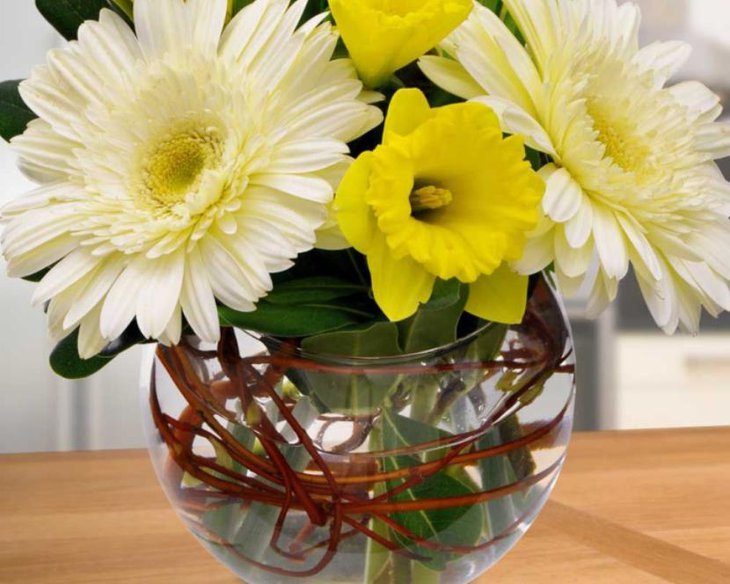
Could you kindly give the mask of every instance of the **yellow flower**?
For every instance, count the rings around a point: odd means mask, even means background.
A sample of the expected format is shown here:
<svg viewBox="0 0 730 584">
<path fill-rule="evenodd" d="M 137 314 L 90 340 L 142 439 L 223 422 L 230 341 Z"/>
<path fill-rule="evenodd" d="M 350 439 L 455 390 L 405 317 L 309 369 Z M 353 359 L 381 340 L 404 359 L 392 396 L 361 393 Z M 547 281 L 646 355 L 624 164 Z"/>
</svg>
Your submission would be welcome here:
<svg viewBox="0 0 730 584">
<path fill-rule="evenodd" d="M 369 87 L 379 87 L 395 72 L 423 55 L 437 45 L 466 19 L 473 7 L 472 0 L 330 0 L 329 5 L 344 42 L 362 78 Z"/>
<path fill-rule="evenodd" d="M 396 321 L 410 317 L 431 295 L 436 278 L 447 280 L 455 278 L 471 287 L 466 311 L 488 320 L 509 323 L 520 322 L 525 311 L 527 279 L 514 273 L 507 263 L 521 259 L 526 242 L 526 234 L 537 226 L 539 205 L 545 184 L 524 159 L 524 144 L 520 137 L 504 138 L 497 117 L 489 107 L 476 103 L 466 103 L 431 109 L 424 95 L 416 89 L 404 89 L 396 93 L 389 108 L 383 145 L 360 156 L 346 174 L 336 195 L 335 212 L 343 234 L 356 249 L 367 256 L 375 299 L 389 319 Z"/>
</svg>

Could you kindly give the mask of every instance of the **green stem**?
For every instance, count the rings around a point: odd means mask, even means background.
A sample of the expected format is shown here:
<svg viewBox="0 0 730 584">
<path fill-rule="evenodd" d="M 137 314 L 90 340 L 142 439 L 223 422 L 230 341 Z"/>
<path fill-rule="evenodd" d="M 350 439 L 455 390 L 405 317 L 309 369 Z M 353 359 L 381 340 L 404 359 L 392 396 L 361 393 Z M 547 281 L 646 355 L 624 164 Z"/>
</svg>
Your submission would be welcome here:
<svg viewBox="0 0 730 584">
<path fill-rule="evenodd" d="M 411 568 L 411 582 L 419 584 L 440 584 L 441 580 L 441 573 L 430 569 L 420 562 L 413 561 Z"/>
<path fill-rule="evenodd" d="M 396 554 L 392 554 L 393 571 L 391 584 L 400 584 L 408 583 L 421 584 L 421 582 L 413 576 L 412 569 L 412 564 L 416 564 L 415 563 L 402 556 Z"/>
<path fill-rule="evenodd" d="M 428 422 L 431 417 L 431 414 L 436 404 L 439 388 L 434 381 L 417 386 L 414 391 L 411 417 L 415 420 L 423 422 Z"/>
<path fill-rule="evenodd" d="M 367 540 L 365 573 L 364 584 L 377 584 L 386 581 L 389 565 L 391 561 L 391 555 L 389 551 L 373 539 Z M 376 452 L 383 450 L 383 442 L 381 429 L 373 428 L 370 434 L 370 450 Z M 380 521 L 371 518 L 369 527 L 378 534 L 386 538 L 390 536 L 388 527 Z M 374 490 L 375 497 L 381 495 L 385 492 L 385 486 L 380 483 L 376 483 Z"/>
</svg>

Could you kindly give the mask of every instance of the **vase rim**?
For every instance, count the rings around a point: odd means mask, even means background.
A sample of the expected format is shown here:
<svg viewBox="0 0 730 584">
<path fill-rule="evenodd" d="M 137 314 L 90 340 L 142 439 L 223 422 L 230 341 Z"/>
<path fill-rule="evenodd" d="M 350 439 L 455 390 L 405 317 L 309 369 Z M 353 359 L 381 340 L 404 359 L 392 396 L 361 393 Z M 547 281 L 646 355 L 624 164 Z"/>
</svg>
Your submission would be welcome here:
<svg viewBox="0 0 730 584">
<path fill-rule="evenodd" d="M 314 362 L 320 362 L 332 364 L 351 365 L 385 366 L 423 361 L 439 357 L 467 345 L 484 334 L 499 326 L 509 326 L 490 321 L 466 335 L 461 337 L 450 343 L 421 351 L 394 355 L 372 356 L 352 356 L 343 354 L 327 353 L 316 353 L 297 347 L 287 347 L 290 356 Z M 286 340 L 271 336 L 258 334 L 243 329 L 244 333 L 264 344 L 267 348 L 276 347 L 282 347 L 286 344 Z"/>
</svg>

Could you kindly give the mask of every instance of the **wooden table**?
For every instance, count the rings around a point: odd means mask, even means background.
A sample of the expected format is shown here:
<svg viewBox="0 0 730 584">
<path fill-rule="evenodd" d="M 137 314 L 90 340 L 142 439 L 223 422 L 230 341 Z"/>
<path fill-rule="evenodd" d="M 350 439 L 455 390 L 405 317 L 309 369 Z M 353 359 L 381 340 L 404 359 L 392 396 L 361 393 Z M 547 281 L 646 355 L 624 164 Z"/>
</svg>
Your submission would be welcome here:
<svg viewBox="0 0 730 584">
<path fill-rule="evenodd" d="M 567 465 L 553 497 L 531 531 L 504 561 L 478 582 L 482 584 L 525 584 L 549 582 L 557 584 L 730 584 L 730 429 L 703 429 L 695 430 L 576 434 Z M 199 584 L 237 582 L 189 536 L 164 499 L 144 451 L 0 456 L 0 582 L 4 584 L 80 583 Z"/>
</svg>

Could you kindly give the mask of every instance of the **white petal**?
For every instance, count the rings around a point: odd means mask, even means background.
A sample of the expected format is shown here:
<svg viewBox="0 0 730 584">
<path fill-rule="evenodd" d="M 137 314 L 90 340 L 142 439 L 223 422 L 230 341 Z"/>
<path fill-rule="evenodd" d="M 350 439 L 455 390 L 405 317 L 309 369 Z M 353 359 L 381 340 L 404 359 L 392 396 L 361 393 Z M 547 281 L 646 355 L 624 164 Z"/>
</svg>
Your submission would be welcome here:
<svg viewBox="0 0 730 584">
<path fill-rule="evenodd" d="M 593 234 L 601 263 L 608 279 L 622 279 L 626 276 L 629 266 L 628 253 L 622 231 L 616 219 L 613 211 L 599 204 L 595 204 L 593 208 Z"/>
<path fill-rule="evenodd" d="M 458 62 L 452 59 L 434 56 L 424 56 L 418 62 L 420 68 L 423 72 L 432 82 L 448 92 L 461 98 L 467 100 L 483 95 L 484 90 Z"/>
<path fill-rule="evenodd" d="M 125 74 L 133 71 L 142 55 L 137 38 L 125 21 L 113 11 L 105 9 L 100 12 L 99 21 L 88 21 L 79 28 L 78 35 L 79 53 L 83 53 L 84 58 L 90 63 L 89 68 L 99 75 L 103 75 L 107 88 L 112 89 L 117 93 L 125 94 L 127 89 L 127 78 Z M 117 98 L 123 97 L 117 94 Z"/>
<path fill-rule="evenodd" d="M 240 63 L 246 67 L 267 42 L 276 29 L 286 10 L 288 3 L 284 0 L 272 0 L 265 2 L 252 2 L 241 10 L 226 28 L 222 36 L 220 47 L 220 56 L 228 61 Z"/>
<path fill-rule="evenodd" d="M 22 82 L 19 86 L 19 91 L 24 102 L 40 117 L 50 124 L 54 130 L 68 140 L 77 141 L 82 138 L 77 128 L 79 108 L 86 104 L 75 102 L 72 97 L 68 96 L 56 82 L 47 66 L 39 66 L 33 69 L 30 78 Z"/>
<path fill-rule="evenodd" d="M 173 315 L 164 332 L 159 336 L 160 342 L 168 346 L 178 345 L 182 336 L 182 317 L 180 304 L 178 304 L 175 308 Z"/>
<path fill-rule="evenodd" d="M 711 268 L 723 276 L 725 279 L 730 280 L 730 253 L 727 252 L 730 248 L 730 230 L 727 225 L 723 227 L 719 226 L 712 226 L 704 230 L 692 234 L 688 239 L 688 243 L 693 249 L 697 250 L 697 255 L 703 259 Z"/>
<path fill-rule="evenodd" d="M 569 278 L 579 278 L 584 277 L 590 266 L 594 255 L 594 246 L 592 241 L 588 241 L 585 245 L 577 249 L 570 246 L 565 236 L 564 230 L 561 226 L 557 226 L 555 230 L 555 254 L 556 264 L 562 273 Z"/>
<path fill-rule="evenodd" d="M 728 287 L 728 282 L 721 277 L 704 263 L 695 263 L 687 262 L 683 264 L 692 277 L 697 287 L 701 290 L 715 303 L 724 310 L 730 311 L 730 290 Z"/>
<path fill-rule="evenodd" d="M 713 159 L 720 159 L 730 156 L 730 122 L 707 124 L 700 128 L 696 136 L 696 144 L 698 149 L 711 155 Z"/>
<path fill-rule="evenodd" d="M 649 274 L 655 279 L 659 279 L 662 275 L 662 271 L 659 258 L 653 247 L 642 232 L 640 226 L 633 220 L 629 217 L 619 212 L 616 217 L 632 247 L 636 254 L 629 253 L 636 268 L 640 269 Z"/>
<path fill-rule="evenodd" d="M 543 208 L 546 214 L 556 222 L 561 223 L 568 221 L 576 215 L 580 209 L 584 198 L 583 190 L 566 169 L 558 168 L 553 165 L 547 165 L 541 169 L 539 173 L 546 181 L 546 190 L 543 201 Z"/>
<path fill-rule="evenodd" d="M 31 251 L 25 254 L 19 256 L 7 257 L 7 275 L 12 278 L 20 278 L 32 275 L 54 264 L 79 247 L 79 243 L 77 239 L 69 235 L 63 235 L 55 239 L 35 248 Z"/>
<path fill-rule="evenodd" d="M 207 270 L 209 281 L 215 296 L 223 303 L 231 308 L 244 312 L 255 310 L 255 302 L 260 298 L 256 294 L 241 267 L 226 249 L 212 237 L 207 237 L 199 242 L 200 252 Z"/>
<path fill-rule="evenodd" d="M 305 114 L 298 116 L 290 122 L 285 122 L 288 139 L 301 139 L 321 137 L 331 137 L 348 143 L 368 130 L 378 125 L 382 120 L 382 111 L 360 102 L 339 101 L 334 103 L 324 105 L 313 103 Z"/>
<path fill-rule="evenodd" d="M 645 71 L 651 71 L 655 74 L 657 87 L 661 87 L 672 77 L 676 74 L 679 70 L 688 60 L 691 54 L 692 49 L 689 44 L 679 41 L 672 41 L 668 42 L 656 42 L 645 47 L 638 52 L 633 61 Z"/>
<path fill-rule="evenodd" d="M 147 262 L 142 275 L 144 282 L 143 286 L 138 296 L 136 310 L 137 323 L 142 334 L 148 338 L 156 338 L 162 334 L 170 321 L 179 302 L 185 264 L 184 250 L 181 248 L 174 253 Z"/>
<path fill-rule="evenodd" d="M 130 324 L 135 317 L 138 297 L 144 288 L 145 269 L 149 260 L 142 255 L 137 255 L 122 272 L 108 293 L 103 305 L 100 322 L 101 333 L 107 339 L 113 340 L 119 337 Z"/>
<path fill-rule="evenodd" d="M 73 150 L 81 146 L 78 142 L 64 137 L 54 131 L 49 124 L 39 118 L 31 122 L 24 133 L 12 140 L 13 151 L 20 157 L 19 166 L 24 173 L 31 179 L 43 182 L 58 181 L 65 181 L 69 174 L 77 174 L 74 165 L 75 158 Z M 78 186 L 73 188 L 78 191 Z"/>
<path fill-rule="evenodd" d="M 514 50 L 523 56 L 508 55 L 500 41 L 512 34 L 492 11 L 476 4 L 471 16 L 453 34 L 449 41 L 455 48 L 455 56 L 468 72 L 479 84 L 487 94 L 508 100 L 524 110 L 534 114 L 534 105 L 530 94 L 524 82 L 513 68 L 515 61 L 528 62 L 529 58 L 524 48 L 518 45 Z M 498 40 L 493 30 L 502 30 Z M 531 76 L 525 81 L 529 82 L 535 79 Z M 532 75 L 537 76 L 536 70 Z"/>
<path fill-rule="evenodd" d="M 593 209 L 592 204 L 588 196 L 583 193 L 579 210 L 575 215 L 564 224 L 566 237 L 571 246 L 575 248 L 580 248 L 586 243 L 592 234 L 593 226 Z"/>
<path fill-rule="evenodd" d="M 106 295 L 126 264 L 126 260 L 122 254 L 115 254 L 108 259 L 100 262 L 99 266 L 91 275 L 83 288 L 75 296 L 75 300 L 64 320 L 63 325 L 65 329 L 72 328 L 99 304 L 99 317 L 101 313 L 101 301 Z"/>
<path fill-rule="evenodd" d="M 534 54 L 540 67 L 544 68 L 546 62 L 554 52 L 557 45 L 561 41 L 555 36 L 561 28 L 554 0 L 543 1 L 505 0 L 505 6 L 518 24 L 520 30 L 525 37 L 528 45 Z M 561 5 L 564 10 L 569 7 Z"/>
<path fill-rule="evenodd" d="M 721 101 L 719 96 L 713 92 L 702 83 L 695 81 L 687 81 L 675 85 L 667 90 L 674 96 L 676 100 L 687 108 L 691 117 L 696 120 L 709 112 L 715 111 Z"/>
<path fill-rule="evenodd" d="M 216 241 L 235 261 L 245 277 L 245 292 L 250 298 L 257 299 L 267 294 L 274 287 L 268 268 L 259 253 L 259 246 L 254 237 L 232 237 L 218 236 Z"/>
<path fill-rule="evenodd" d="M 80 248 L 75 250 L 55 265 L 39 284 L 33 296 L 33 303 L 37 305 L 46 302 L 56 295 L 62 292 L 85 276 L 99 265 L 99 258 L 92 255 L 88 249 Z"/>
<path fill-rule="evenodd" d="M 548 218 L 543 216 L 536 230 L 528 236 L 523 256 L 519 261 L 513 264 L 513 268 L 519 273 L 525 275 L 530 275 L 541 271 L 551 264 L 555 258 L 554 235 L 555 224 Z"/>
<path fill-rule="evenodd" d="M 644 278 L 638 271 L 636 274 L 640 289 L 650 311 L 654 319 L 658 326 L 666 330 L 670 328 L 673 321 L 674 314 L 679 312 L 676 306 L 675 295 L 671 283 L 671 277 L 665 264 L 662 261 L 662 277 L 658 280 Z"/>
<path fill-rule="evenodd" d="M 100 316 L 102 308 L 102 304 L 100 303 L 81 321 L 78 339 L 78 348 L 79 356 L 83 359 L 90 359 L 99 353 L 108 345 L 108 341 L 101 335 L 100 328 Z"/>
<path fill-rule="evenodd" d="M 524 110 L 507 100 L 494 96 L 482 96 L 471 100 L 489 106 L 499 118 L 504 132 L 524 137 L 526 145 L 536 150 L 555 156 L 557 155 L 551 139 L 540 123 Z"/>
<path fill-rule="evenodd" d="M 134 19 L 140 46 L 146 58 L 150 61 L 160 59 L 168 54 L 183 53 L 186 48 L 194 48 L 198 52 L 211 57 L 215 55 L 225 20 L 227 7 L 227 0 L 198 0 L 187 2 L 179 0 L 137 0 L 134 4 Z"/>
<path fill-rule="evenodd" d="M 62 293 L 56 296 L 48 303 L 47 312 L 49 334 L 52 341 L 57 342 L 61 340 L 73 331 L 73 328 L 67 328 L 63 326 L 64 319 L 76 299 L 75 290 L 73 286 Z"/>
<path fill-rule="evenodd" d="M 558 288 L 563 296 L 567 298 L 574 298 L 580 291 L 586 279 L 585 276 L 575 277 L 567 276 L 560 268 L 556 266 L 555 274 L 557 278 L 557 282 Z"/>
<path fill-rule="evenodd" d="M 43 245 L 71 232 L 74 226 L 78 224 L 80 218 L 74 205 L 52 205 L 44 208 L 32 209 L 10 221 L 4 230 L 1 237 L 3 252 L 8 259 L 30 253 Z"/>
<path fill-rule="evenodd" d="M 251 185 L 265 186 L 299 198 L 320 203 L 327 204 L 332 201 L 334 194 L 331 185 L 326 181 L 318 177 L 295 175 L 273 174 L 259 174 L 251 177 Z"/>
<path fill-rule="evenodd" d="M 615 298 L 616 294 L 617 284 L 616 280 L 610 279 L 604 274 L 602 270 L 599 270 L 588 300 L 586 308 L 586 315 L 590 318 L 596 318 L 601 315 Z"/>
<path fill-rule="evenodd" d="M 207 276 L 207 271 L 201 257 L 199 249 L 195 247 L 187 255 L 186 265 L 180 302 L 187 321 L 199 337 L 206 342 L 217 342 L 220 334 L 218 314 L 214 295 Z"/>
<path fill-rule="evenodd" d="M 509 67 L 509 71 L 514 73 L 521 84 L 530 96 L 538 95 L 542 87 L 542 81 L 535 65 L 531 57 L 517 38 L 505 25 L 503 21 L 491 10 L 478 8 L 475 12 L 475 17 L 501 49 Z"/>
<path fill-rule="evenodd" d="M 277 147 L 271 156 L 272 161 L 267 168 L 267 172 L 273 174 L 306 173 L 319 171 L 341 162 L 349 151 L 347 145 L 341 141 L 329 139 L 320 139 L 316 140 L 304 140 L 285 143 Z"/>
</svg>

